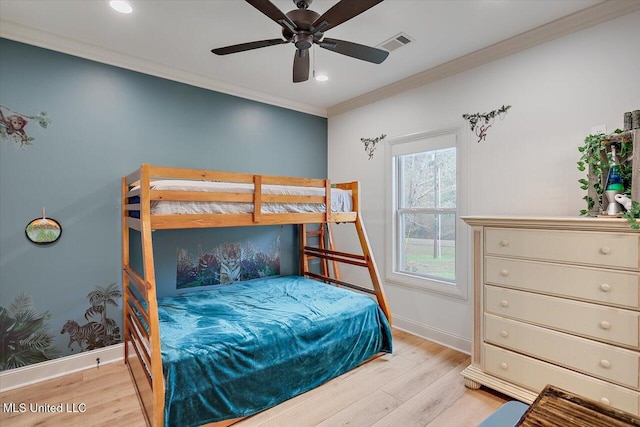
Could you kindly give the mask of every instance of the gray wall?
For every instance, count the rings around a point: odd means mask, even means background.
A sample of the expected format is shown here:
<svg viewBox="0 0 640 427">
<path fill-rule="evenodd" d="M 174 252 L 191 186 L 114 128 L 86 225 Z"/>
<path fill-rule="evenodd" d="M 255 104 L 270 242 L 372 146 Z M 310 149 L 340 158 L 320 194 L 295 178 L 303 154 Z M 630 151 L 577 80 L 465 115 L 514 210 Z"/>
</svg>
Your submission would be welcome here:
<svg viewBox="0 0 640 427">
<path fill-rule="evenodd" d="M 86 295 L 97 286 L 105 287 L 114 282 L 121 285 L 120 214 L 119 198 L 120 178 L 145 163 L 169 166 L 297 176 L 327 177 L 327 124 L 326 119 L 162 79 L 7 40 L 0 39 L 0 104 L 25 115 L 46 111 L 52 123 L 44 130 L 33 120 L 25 127 L 29 136 L 35 138 L 32 145 L 24 148 L 6 139 L 0 140 L 0 306 L 7 308 L 18 294 L 25 292 L 31 295 L 36 313 L 50 312 L 49 331 L 56 339 L 54 345 L 63 355 L 72 354 L 67 348 L 68 335 L 61 336 L 60 329 L 68 318 L 85 324 L 84 314 L 89 305 Z M 223 231 L 217 230 L 154 233 L 158 246 L 156 254 L 164 289 L 172 289 L 175 278 L 175 248 L 184 244 L 210 246 L 221 240 L 245 239 L 249 232 L 245 229 Z M 62 238 L 50 246 L 36 246 L 25 239 L 24 229 L 29 221 L 40 216 L 42 207 L 46 207 L 47 216 L 58 220 L 63 228 Z M 282 273 L 290 273 L 296 270 L 294 229 L 289 226 L 255 233 L 275 232 L 281 235 Z M 121 300 L 118 307 L 108 315 L 121 323 Z"/>
</svg>

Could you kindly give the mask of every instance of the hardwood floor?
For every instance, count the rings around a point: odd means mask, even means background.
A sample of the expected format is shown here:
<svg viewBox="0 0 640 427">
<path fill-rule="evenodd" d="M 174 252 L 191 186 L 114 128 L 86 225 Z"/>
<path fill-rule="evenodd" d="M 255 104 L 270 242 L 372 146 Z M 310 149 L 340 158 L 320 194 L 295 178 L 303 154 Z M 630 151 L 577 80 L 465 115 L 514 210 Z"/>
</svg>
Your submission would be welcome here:
<svg viewBox="0 0 640 427">
<path fill-rule="evenodd" d="M 237 423 L 237 427 L 304 426 L 409 427 L 466 427 L 475 426 L 506 401 L 507 397 L 485 389 L 471 390 L 465 388 L 459 372 L 470 363 L 469 356 L 399 330 L 394 330 L 394 353 L 376 359 L 317 388 L 273 408 Z M 145 423 L 125 364 L 118 362 L 0 394 L 0 426 L 113 426 L 144 427 Z M 52 412 L 60 407 L 64 413 Z"/>
</svg>

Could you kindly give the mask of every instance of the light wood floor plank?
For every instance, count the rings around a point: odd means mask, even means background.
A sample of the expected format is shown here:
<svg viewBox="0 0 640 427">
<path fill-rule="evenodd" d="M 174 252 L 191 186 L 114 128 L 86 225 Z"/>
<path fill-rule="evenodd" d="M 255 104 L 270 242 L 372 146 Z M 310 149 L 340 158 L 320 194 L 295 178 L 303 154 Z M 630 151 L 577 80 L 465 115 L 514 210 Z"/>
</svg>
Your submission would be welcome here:
<svg viewBox="0 0 640 427">
<path fill-rule="evenodd" d="M 387 427 L 392 426 L 415 427 L 425 427 L 442 412 L 464 394 L 465 388 L 460 375 L 462 371 L 469 364 L 465 362 L 460 364 L 436 381 L 426 387 L 395 410 L 372 426 L 373 427 Z"/>
<path fill-rule="evenodd" d="M 423 390 L 427 386 L 435 382 L 441 377 L 445 375 L 461 363 L 469 364 L 470 360 L 468 356 L 452 349 L 448 348 L 436 353 L 429 359 L 420 364 L 414 369 L 400 376 L 383 386 L 382 390 L 394 397 L 404 402 Z"/>
<path fill-rule="evenodd" d="M 294 398 L 280 404 L 273 408 L 267 410 L 245 419 L 234 425 L 240 427 L 250 427 L 263 426 L 273 422 L 273 420 L 288 412 L 295 412 L 297 407 L 304 404 L 306 402 L 316 400 L 320 401 L 333 399 L 336 393 L 335 390 L 344 381 L 341 377 L 333 380 Z"/>
<path fill-rule="evenodd" d="M 319 427 L 352 426 L 356 425 L 363 426 L 368 426 L 373 424 L 390 413 L 401 405 L 401 401 L 380 390 L 376 390 L 339 412 L 317 425 Z"/>
<path fill-rule="evenodd" d="M 460 372 L 468 363 L 468 356 L 400 330 L 394 330 L 394 354 L 377 358 L 336 379 L 273 408 L 239 422 L 238 427 L 274 426 L 285 427 L 323 426 L 378 427 L 415 426 L 426 427 L 473 427 L 508 400 L 505 396 L 484 390 L 470 390 L 465 388 Z M 0 403 L 67 405 L 86 405 L 85 413 L 0 412 L 0 425 L 13 427 L 50 426 L 110 426 L 144 427 L 145 423 L 129 374 L 123 362 L 117 362 L 0 394 Z"/>
<path fill-rule="evenodd" d="M 394 355 L 398 355 L 418 363 L 422 363 L 430 359 L 446 348 L 439 344 L 422 339 L 422 341 L 412 342 L 410 346 L 406 347 L 403 346 L 399 351 L 394 351 Z"/>
<path fill-rule="evenodd" d="M 477 426 L 488 415 L 505 403 L 504 396 L 492 393 L 484 389 L 474 390 L 467 389 L 463 395 L 447 408 L 431 422 L 427 425 L 430 427 L 472 426 Z"/>
</svg>

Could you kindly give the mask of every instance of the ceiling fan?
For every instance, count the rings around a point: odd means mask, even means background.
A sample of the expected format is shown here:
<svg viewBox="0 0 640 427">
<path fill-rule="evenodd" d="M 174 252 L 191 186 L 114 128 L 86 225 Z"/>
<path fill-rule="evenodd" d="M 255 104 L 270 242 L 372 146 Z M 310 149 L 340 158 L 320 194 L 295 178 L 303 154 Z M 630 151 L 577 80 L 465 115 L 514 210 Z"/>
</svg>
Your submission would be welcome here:
<svg viewBox="0 0 640 427">
<path fill-rule="evenodd" d="M 375 48 L 351 42 L 324 37 L 324 33 L 330 29 L 364 12 L 384 0 L 341 0 L 322 15 L 308 9 L 313 0 L 293 0 L 297 8 L 285 14 L 268 0 L 245 0 L 250 4 L 281 26 L 284 39 L 278 38 L 251 42 L 213 49 L 213 54 L 224 55 L 281 44 L 294 43 L 296 50 L 293 63 L 293 83 L 307 81 L 309 77 L 309 50 L 314 43 L 325 49 L 358 59 L 378 64 L 382 63 L 387 57 L 389 52 Z"/>
</svg>

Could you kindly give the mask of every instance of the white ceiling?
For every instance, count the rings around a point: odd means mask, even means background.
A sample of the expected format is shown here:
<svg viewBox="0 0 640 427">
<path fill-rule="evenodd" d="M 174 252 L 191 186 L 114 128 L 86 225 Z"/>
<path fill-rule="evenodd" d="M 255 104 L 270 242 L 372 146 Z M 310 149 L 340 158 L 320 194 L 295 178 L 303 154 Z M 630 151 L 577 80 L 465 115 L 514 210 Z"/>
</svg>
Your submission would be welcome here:
<svg viewBox="0 0 640 427">
<path fill-rule="evenodd" d="M 349 21 L 326 32 L 329 37 L 375 46 L 401 32 L 408 34 L 414 42 L 391 53 L 385 63 L 374 65 L 316 47 L 312 55 L 312 68 L 330 76 L 327 82 L 292 83 L 292 64 L 295 47 L 287 44 L 218 57 L 210 52 L 212 48 L 252 41 L 280 37 L 280 27 L 248 3 L 238 0 L 215 0 L 211 1 L 129 0 L 135 11 L 128 16 L 111 10 L 106 0 L 0 0 L 0 35 L 9 38 L 189 83 L 322 115 L 331 107 L 571 14 L 597 4 L 597 0 L 387 0 Z M 321 14 L 338 2 L 334 0 L 315 0 L 310 8 Z M 292 0 L 272 0 L 284 12 L 296 8 Z"/>
</svg>

